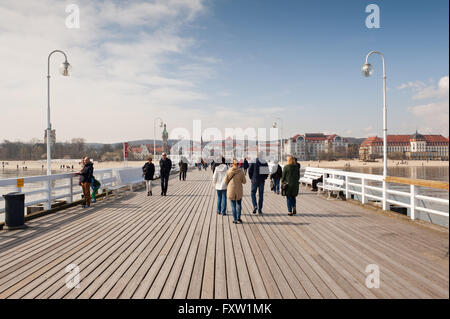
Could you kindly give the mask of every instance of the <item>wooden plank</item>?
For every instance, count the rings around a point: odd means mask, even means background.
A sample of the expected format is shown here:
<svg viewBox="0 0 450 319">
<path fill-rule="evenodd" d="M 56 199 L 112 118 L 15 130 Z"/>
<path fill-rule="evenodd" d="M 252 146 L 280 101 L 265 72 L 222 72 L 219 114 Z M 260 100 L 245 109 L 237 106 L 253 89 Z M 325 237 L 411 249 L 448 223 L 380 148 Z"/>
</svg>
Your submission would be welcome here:
<svg viewBox="0 0 450 319">
<path fill-rule="evenodd" d="M 235 254 L 233 246 L 233 240 L 231 236 L 230 225 L 235 226 L 235 224 L 231 224 L 232 216 L 227 216 L 227 218 L 223 219 L 223 232 L 225 251 L 225 258 L 226 278 L 226 282 L 228 294 L 228 299 L 241 299 L 241 295 L 239 281 L 238 273 L 237 271 Z"/>
<path fill-rule="evenodd" d="M 180 247 L 178 250 L 172 248 L 152 286 L 146 296 L 146 298 L 154 299 L 155 298 L 172 298 L 175 289 L 187 254 L 195 231 L 198 226 L 205 197 L 201 196 L 197 196 L 199 201 L 192 206 L 189 210 L 185 211 L 186 214 L 190 214 L 192 216 L 192 220 L 187 230 L 185 238 L 180 236 L 176 239 L 180 242 Z M 199 190 L 201 195 L 203 193 L 204 187 Z M 166 288 L 165 294 L 161 296 L 162 291 Z"/>
<path fill-rule="evenodd" d="M 192 172 L 189 182 L 171 181 L 171 196 L 147 198 L 143 191 L 128 194 L 115 201 L 101 201 L 92 209 L 85 211 L 77 207 L 30 221 L 31 229 L 18 231 L 14 233 L 0 231 L 0 298 L 222 298 L 448 298 L 448 233 L 441 233 L 372 212 L 364 207 L 341 201 L 326 201 L 322 196 L 309 195 L 302 186 L 302 194 L 298 199 L 298 216 L 287 217 L 285 198 L 265 192 L 265 215 L 251 215 L 250 183 L 244 186 L 243 225 L 231 224 L 232 216 L 217 216 L 215 209 L 215 192 L 211 184 L 211 172 Z M 76 262 L 82 270 L 82 288 L 70 290 L 65 287 L 65 265 Z M 365 266 L 370 263 L 378 264 L 381 270 L 382 288 L 371 291 L 365 287 Z"/>
<path fill-rule="evenodd" d="M 196 230 L 187 256 L 179 277 L 176 289 L 172 294 L 174 299 L 187 299 L 190 287 L 192 282 L 191 278 L 194 278 L 194 273 L 196 258 L 196 256 L 199 252 L 202 242 L 203 237 L 206 244 L 205 232 L 207 237 L 207 228 L 204 226 L 209 222 L 212 210 L 210 208 L 214 199 L 214 195 L 211 189 L 207 189 L 208 196 L 201 211 L 202 216 L 201 221 Z M 200 296 L 201 282 L 201 276 L 198 283 L 198 296 Z M 163 290 L 162 297 L 168 296 L 171 294 L 164 291 Z M 194 281 L 199 279 L 193 279 Z M 205 246 L 205 252 L 206 250 L 206 245 Z"/>
<path fill-rule="evenodd" d="M 216 213 L 214 213 L 211 220 L 208 237 L 206 255 L 204 266 L 201 294 L 200 298 L 205 299 L 214 299 L 215 269 L 215 259 L 217 223 L 217 217 L 222 218 Z"/>
<path fill-rule="evenodd" d="M 205 266 L 205 262 L 208 244 L 208 240 L 209 236 L 211 220 L 215 217 L 216 213 L 213 208 L 214 204 L 214 192 L 213 190 L 211 196 L 212 200 L 207 207 L 206 218 L 205 223 L 203 226 L 200 240 L 196 255 L 195 256 L 195 261 L 192 272 L 190 273 L 190 279 L 189 286 L 187 294 L 187 299 L 200 299 L 202 294 L 203 276 Z M 184 298 L 184 291 L 182 290 L 177 291 L 175 294 L 175 298 Z M 183 269 L 183 273 L 182 278 L 188 275 L 188 271 Z"/>
<path fill-rule="evenodd" d="M 218 215 L 217 219 L 216 240 L 215 260 L 214 297 L 216 299 L 227 299 L 227 281 L 225 265 L 225 258 L 224 235 L 223 228 L 224 220 L 228 216 Z"/>
<path fill-rule="evenodd" d="M 385 181 L 391 183 L 405 184 L 409 185 L 413 185 L 431 188 L 449 190 L 449 184 L 448 182 L 438 181 L 427 180 L 398 177 L 386 176 Z"/>
</svg>

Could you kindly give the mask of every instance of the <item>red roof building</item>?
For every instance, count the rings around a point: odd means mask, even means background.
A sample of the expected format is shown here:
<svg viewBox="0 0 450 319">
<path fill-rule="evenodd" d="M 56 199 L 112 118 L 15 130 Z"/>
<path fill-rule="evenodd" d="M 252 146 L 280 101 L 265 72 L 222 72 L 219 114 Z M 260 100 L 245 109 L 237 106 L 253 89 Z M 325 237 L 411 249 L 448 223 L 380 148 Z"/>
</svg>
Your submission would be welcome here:
<svg viewBox="0 0 450 319">
<path fill-rule="evenodd" d="M 387 135 L 387 150 L 388 154 L 393 153 L 403 153 L 407 159 L 437 159 L 448 160 L 449 143 L 449 139 L 441 135 L 422 135 L 417 132 L 411 135 Z M 381 157 L 383 156 L 383 139 L 376 136 L 372 137 L 369 137 L 361 143 L 359 154 L 360 154 L 360 159 L 366 160 Z"/>
</svg>

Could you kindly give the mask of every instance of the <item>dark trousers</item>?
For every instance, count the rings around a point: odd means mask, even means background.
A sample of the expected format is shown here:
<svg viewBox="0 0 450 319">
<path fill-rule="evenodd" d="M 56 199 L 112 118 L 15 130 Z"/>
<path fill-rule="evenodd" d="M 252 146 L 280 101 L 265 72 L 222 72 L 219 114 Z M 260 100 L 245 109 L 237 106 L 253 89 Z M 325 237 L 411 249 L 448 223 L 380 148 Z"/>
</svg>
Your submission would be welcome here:
<svg viewBox="0 0 450 319">
<path fill-rule="evenodd" d="M 312 190 L 317 191 L 317 185 L 319 182 L 323 182 L 323 177 L 321 176 L 320 178 L 313 180 L 312 181 Z"/>
<path fill-rule="evenodd" d="M 261 212 L 263 207 L 264 193 L 264 189 L 265 183 L 263 182 L 259 184 L 253 183 L 251 185 L 251 195 L 252 203 L 254 208 L 258 208 L 258 211 Z M 256 193 L 258 190 L 258 202 L 256 198 Z"/>
<path fill-rule="evenodd" d="M 179 180 L 184 180 L 182 181 L 186 180 L 186 171 L 180 171 L 179 176 Z"/>
<path fill-rule="evenodd" d="M 169 174 L 162 174 L 161 177 L 161 189 L 162 193 L 166 194 L 167 192 L 169 176 Z"/>
</svg>

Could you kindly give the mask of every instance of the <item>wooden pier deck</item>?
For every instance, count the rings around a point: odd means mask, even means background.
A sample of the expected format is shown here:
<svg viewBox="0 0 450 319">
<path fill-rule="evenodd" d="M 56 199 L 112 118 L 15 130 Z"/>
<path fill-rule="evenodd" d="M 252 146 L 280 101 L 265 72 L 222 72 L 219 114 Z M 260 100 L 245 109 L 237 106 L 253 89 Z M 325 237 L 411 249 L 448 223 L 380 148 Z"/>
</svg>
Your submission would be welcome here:
<svg viewBox="0 0 450 319">
<path fill-rule="evenodd" d="M 293 217 L 287 216 L 285 198 L 270 193 L 266 186 L 264 215 L 251 215 L 250 186 L 246 185 L 243 203 L 243 225 L 233 225 L 230 203 L 227 216 L 216 215 L 215 192 L 211 182 L 212 172 L 206 172 L 189 172 L 187 181 L 181 182 L 176 178 L 171 179 L 167 198 L 159 196 L 159 187 L 154 187 L 154 197 L 147 197 L 145 191 L 129 192 L 114 199 L 102 200 L 85 210 L 78 206 L 27 222 L 29 229 L 6 232 L 0 230 L 0 298 L 246 298 L 449 298 L 449 244 L 448 231 L 439 231 L 376 213 L 372 210 L 344 201 L 329 201 L 302 188 L 298 201 L 298 215 Z M 366 267 L 370 264 L 378 265 L 380 272 L 380 288 L 366 288 Z M 80 272 L 80 287 L 69 289 L 66 285 L 67 274 L 66 267 L 70 264 L 78 265 Z"/>
</svg>

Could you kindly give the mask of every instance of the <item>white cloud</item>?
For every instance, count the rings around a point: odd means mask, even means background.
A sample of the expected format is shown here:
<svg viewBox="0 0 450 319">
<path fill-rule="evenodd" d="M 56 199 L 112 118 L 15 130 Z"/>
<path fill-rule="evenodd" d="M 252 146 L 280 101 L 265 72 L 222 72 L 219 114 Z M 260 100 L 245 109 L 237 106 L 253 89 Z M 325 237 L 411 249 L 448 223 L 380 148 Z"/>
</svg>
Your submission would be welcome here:
<svg viewBox="0 0 450 319">
<path fill-rule="evenodd" d="M 448 136 L 449 132 L 449 76 L 444 76 L 439 81 L 437 87 L 433 85 L 424 87 L 414 94 L 412 98 L 414 100 L 429 100 L 428 103 L 421 104 L 412 106 L 408 108 L 408 111 L 415 115 L 421 123 L 421 130 L 428 133 L 443 134 Z"/>
<path fill-rule="evenodd" d="M 425 83 L 421 81 L 417 81 L 413 82 L 409 81 L 411 82 L 404 83 L 397 87 L 398 90 L 402 90 L 408 88 L 418 89 L 423 87 L 427 85 Z"/>
<path fill-rule="evenodd" d="M 83 136 L 89 141 L 115 141 L 153 136 L 152 121 L 155 116 L 164 117 L 172 128 L 182 123 L 193 114 L 186 105 L 207 100 L 208 96 L 198 88 L 197 83 L 214 75 L 213 67 L 221 60 L 214 57 L 196 57 L 191 51 L 197 40 L 185 35 L 184 28 L 206 11 L 202 0 L 98 1 L 81 0 L 77 2 L 80 9 L 80 29 L 67 29 L 65 25 L 65 3 L 57 0 L 25 1 L 0 1 L 0 41 L 3 45 L 0 56 L 2 74 L 0 78 L 1 138 L 29 140 L 33 137 L 42 138 L 46 123 L 46 88 L 47 56 L 54 49 L 65 50 L 74 69 L 71 78 L 64 78 L 58 75 L 57 68 L 63 60 L 63 56 L 53 55 L 51 63 L 51 109 L 52 125 L 57 131 L 57 140 L 67 140 L 73 137 Z"/>
</svg>

